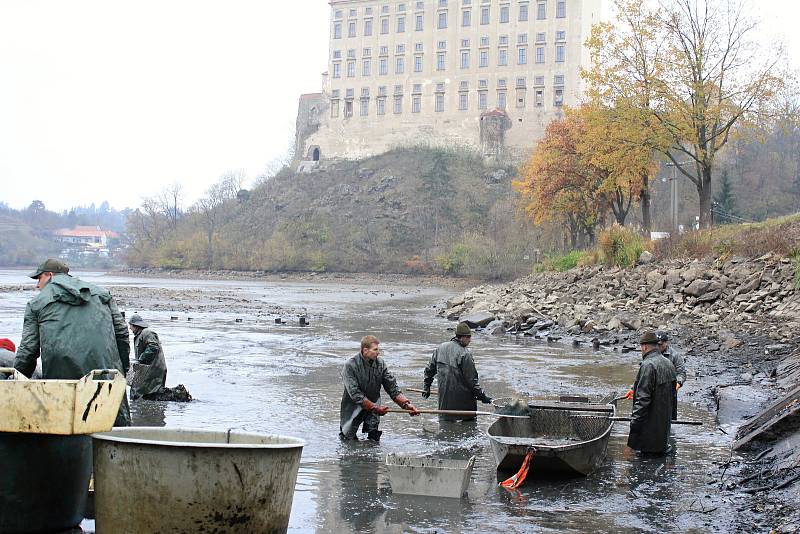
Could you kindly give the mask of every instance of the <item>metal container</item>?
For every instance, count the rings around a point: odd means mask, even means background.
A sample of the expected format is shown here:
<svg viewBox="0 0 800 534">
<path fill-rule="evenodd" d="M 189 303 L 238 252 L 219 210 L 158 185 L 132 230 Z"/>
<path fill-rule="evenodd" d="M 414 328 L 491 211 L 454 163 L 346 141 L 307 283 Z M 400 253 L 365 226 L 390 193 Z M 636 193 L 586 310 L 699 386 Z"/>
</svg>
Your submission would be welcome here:
<svg viewBox="0 0 800 534">
<path fill-rule="evenodd" d="M 460 498 L 466 495 L 470 480 L 475 460 L 474 456 L 467 460 L 460 460 L 442 459 L 394 454 L 387 454 L 386 463 L 389 473 L 393 493 L 440 497 Z"/>
<path fill-rule="evenodd" d="M 20 433 L 0 433 L 0 456 L 2 463 L 0 470 L 0 533 L 27 533 L 60 532 L 76 526 L 82 521 L 92 467 L 91 437 L 87 436 L 66 436 Z"/>
<path fill-rule="evenodd" d="M 104 533 L 123 532 L 129 534 L 161 532 L 180 533 L 213 532 L 219 533 L 250 532 L 279 533 L 287 531 L 293 496 L 304 441 L 293 437 L 235 432 L 188 429 L 129 427 L 93 435 L 95 483 L 95 514 L 97 531 Z"/>
</svg>

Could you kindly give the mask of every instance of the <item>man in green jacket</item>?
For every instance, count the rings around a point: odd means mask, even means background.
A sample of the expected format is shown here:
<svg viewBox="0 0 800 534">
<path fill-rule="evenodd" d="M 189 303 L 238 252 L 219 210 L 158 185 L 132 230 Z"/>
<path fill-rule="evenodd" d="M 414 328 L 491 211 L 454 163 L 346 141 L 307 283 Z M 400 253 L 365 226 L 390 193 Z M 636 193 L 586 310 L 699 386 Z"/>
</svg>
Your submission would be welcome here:
<svg viewBox="0 0 800 534">
<path fill-rule="evenodd" d="M 357 440 L 358 426 L 362 425 L 362 432 L 367 434 L 369 440 L 378 442 L 382 433 L 379 429 L 379 417 L 388 414 L 388 407 L 381 405 L 380 394 L 382 387 L 389 395 L 393 401 L 412 416 L 419 415 L 418 411 L 400 389 L 395 379 L 380 354 L 379 341 L 375 336 L 369 335 L 362 337 L 360 352 L 346 362 L 343 371 L 343 383 L 344 389 L 340 407 L 340 440 Z"/>
<path fill-rule="evenodd" d="M 491 403 L 492 399 L 485 393 L 480 384 L 478 375 L 471 352 L 467 348 L 471 340 L 471 331 L 468 325 L 462 322 L 457 325 L 455 335 L 450 341 L 442 344 L 434 350 L 430 360 L 424 371 L 424 388 L 422 396 L 427 399 L 430 395 L 431 386 L 435 376 L 438 381 L 438 408 L 442 410 L 454 410 L 477 411 L 477 399 L 486 404 Z M 444 419 L 454 419 L 445 415 Z"/>
<path fill-rule="evenodd" d="M 133 377 L 131 381 L 131 400 L 135 400 L 141 397 L 148 399 L 152 398 L 163 390 L 166 382 L 167 368 L 163 350 L 158 336 L 138 314 L 133 314 L 129 320 L 130 329 L 134 336 L 133 345 L 136 359 L 133 364 Z"/>
<path fill-rule="evenodd" d="M 37 287 L 41 292 L 27 304 L 24 318 L 22 339 L 16 354 L 14 368 L 30 378 L 36 367 L 36 361 L 40 356 L 42 361 L 42 378 L 47 379 L 80 379 L 94 369 L 116 369 L 126 374 L 128 370 L 130 349 L 127 326 L 112 296 L 107 290 L 70 276 L 68 266 L 56 259 L 47 259 L 30 277 L 37 280 Z M 126 426 L 130 424 L 130 415 L 127 401 L 124 397 L 114 426 Z"/>
<path fill-rule="evenodd" d="M 667 449 L 673 411 L 673 395 L 676 383 L 675 366 L 658 351 L 658 337 L 654 331 L 646 331 L 640 339 L 642 359 L 633 387 L 633 402 L 628 443 L 629 447 L 644 453 L 663 454 Z"/>
</svg>

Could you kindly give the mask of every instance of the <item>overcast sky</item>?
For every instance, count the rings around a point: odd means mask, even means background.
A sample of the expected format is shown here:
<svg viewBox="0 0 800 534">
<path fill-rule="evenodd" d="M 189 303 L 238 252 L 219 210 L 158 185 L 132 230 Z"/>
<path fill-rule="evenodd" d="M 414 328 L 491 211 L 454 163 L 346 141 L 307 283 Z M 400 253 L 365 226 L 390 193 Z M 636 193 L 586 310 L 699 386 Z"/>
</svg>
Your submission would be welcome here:
<svg viewBox="0 0 800 534">
<path fill-rule="evenodd" d="M 227 171 L 242 170 L 250 183 L 273 161 L 286 153 L 290 145 L 299 94 L 320 91 L 321 74 L 326 68 L 329 7 L 326 0 L 69 0 L 0 0 L 0 201 L 21 209 L 37 198 L 54 211 L 108 200 L 115 208 L 136 207 L 143 196 L 154 195 L 171 181 L 183 183 L 188 203 L 197 199 L 210 184 Z M 757 13 L 760 9 L 768 35 L 784 34 L 794 65 L 800 58 L 800 37 L 795 27 L 800 17 L 800 3 L 796 0 L 753 0 Z"/>
</svg>

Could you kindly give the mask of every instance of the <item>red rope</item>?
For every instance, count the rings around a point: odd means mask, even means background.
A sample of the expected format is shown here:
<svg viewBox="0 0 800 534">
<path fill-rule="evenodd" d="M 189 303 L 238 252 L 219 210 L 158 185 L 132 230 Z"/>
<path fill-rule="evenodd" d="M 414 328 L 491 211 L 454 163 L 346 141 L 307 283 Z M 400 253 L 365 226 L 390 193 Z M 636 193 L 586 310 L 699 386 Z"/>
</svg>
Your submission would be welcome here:
<svg viewBox="0 0 800 534">
<path fill-rule="evenodd" d="M 529 450 L 526 455 L 520 469 L 516 474 L 499 484 L 501 486 L 508 489 L 516 489 L 524 483 L 528 473 L 531 461 L 534 455 L 534 450 Z"/>
</svg>

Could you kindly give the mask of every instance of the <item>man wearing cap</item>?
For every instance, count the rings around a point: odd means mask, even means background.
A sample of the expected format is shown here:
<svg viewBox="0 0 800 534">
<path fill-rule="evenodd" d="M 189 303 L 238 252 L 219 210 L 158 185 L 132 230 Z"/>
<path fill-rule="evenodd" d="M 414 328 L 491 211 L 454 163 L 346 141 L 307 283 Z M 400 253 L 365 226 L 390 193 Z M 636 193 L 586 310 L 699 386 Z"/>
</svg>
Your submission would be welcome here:
<svg viewBox="0 0 800 534">
<path fill-rule="evenodd" d="M 670 347 L 669 340 L 669 335 L 663 331 L 656 332 L 659 342 L 659 349 L 663 356 L 667 358 L 674 365 L 676 372 L 676 388 L 673 394 L 673 411 L 672 418 L 677 420 L 677 392 L 682 386 L 686 378 L 686 368 L 684 359 L 681 354 Z"/>
<path fill-rule="evenodd" d="M 675 390 L 676 379 L 675 368 L 669 360 L 662 356 L 658 348 L 658 338 L 655 332 L 647 331 L 640 337 L 640 346 L 643 357 L 633 388 L 633 402 L 629 436 L 627 444 L 630 448 L 646 453 L 663 454 L 667 449 L 667 443 L 670 432 L 673 409 L 673 394 Z"/>
<path fill-rule="evenodd" d="M 432 382 L 437 376 L 438 386 L 438 407 L 442 410 L 454 410 L 477 411 L 477 399 L 484 403 L 491 403 L 491 399 L 482 389 L 471 352 L 467 348 L 471 340 L 471 331 L 468 325 L 462 322 L 457 325 L 455 335 L 451 340 L 442 344 L 434 350 L 430 360 L 424 371 L 424 386 L 422 396 L 427 399 L 430 395 Z"/>
<path fill-rule="evenodd" d="M 127 326 L 112 296 L 107 290 L 70 276 L 68 266 L 56 259 L 47 259 L 30 277 L 37 280 L 37 287 L 41 292 L 27 304 L 24 317 L 22 339 L 17 351 L 14 368 L 30 378 L 36 367 L 37 359 L 41 357 L 43 379 L 80 379 L 94 369 L 116 369 L 125 374 L 128 370 L 130 349 Z M 124 397 L 115 425 L 125 426 L 130 424 L 130 415 L 127 401 Z"/>
<path fill-rule="evenodd" d="M 133 346 L 136 359 L 133 363 L 133 377 L 131 383 L 131 401 L 142 397 L 146 399 L 152 398 L 163 390 L 166 382 L 167 370 L 164 354 L 157 333 L 151 330 L 149 326 L 139 314 L 133 314 L 129 320 L 130 329 L 134 336 Z"/>
<path fill-rule="evenodd" d="M 361 338 L 361 351 L 346 362 L 343 371 L 343 381 L 344 389 L 340 407 L 340 440 L 357 440 L 358 427 L 362 425 L 362 432 L 367 434 L 369 440 L 378 442 L 382 433 L 379 429 L 379 416 L 387 415 L 389 408 L 380 404 L 381 387 L 385 390 L 396 404 L 413 416 L 419 415 L 418 411 L 397 385 L 396 379 L 388 369 L 386 363 L 380 356 L 380 341 L 374 336 L 368 335 Z"/>
</svg>

